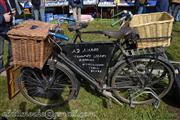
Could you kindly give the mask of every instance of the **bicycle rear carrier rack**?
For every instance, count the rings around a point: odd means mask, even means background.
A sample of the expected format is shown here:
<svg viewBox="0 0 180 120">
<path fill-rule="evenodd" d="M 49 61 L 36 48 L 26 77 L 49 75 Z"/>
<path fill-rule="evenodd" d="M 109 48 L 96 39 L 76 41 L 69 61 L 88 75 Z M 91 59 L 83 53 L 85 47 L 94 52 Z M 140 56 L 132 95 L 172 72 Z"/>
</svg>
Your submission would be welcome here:
<svg viewBox="0 0 180 120">
<path fill-rule="evenodd" d="M 164 53 L 164 48 L 158 47 L 154 47 L 156 48 L 150 48 L 136 49 L 125 50 L 124 52 L 128 58 L 129 57 L 141 56 L 152 55 L 159 55 L 163 53 Z"/>
</svg>

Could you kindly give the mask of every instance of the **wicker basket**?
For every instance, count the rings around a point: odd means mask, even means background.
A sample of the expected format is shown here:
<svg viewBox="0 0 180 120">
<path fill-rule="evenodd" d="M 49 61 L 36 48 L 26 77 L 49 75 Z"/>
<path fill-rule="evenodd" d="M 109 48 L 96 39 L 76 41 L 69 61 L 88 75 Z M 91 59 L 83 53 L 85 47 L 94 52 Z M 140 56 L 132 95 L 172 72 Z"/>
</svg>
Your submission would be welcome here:
<svg viewBox="0 0 180 120">
<path fill-rule="evenodd" d="M 13 63 L 16 65 L 26 66 L 31 67 L 42 68 L 45 62 L 51 53 L 52 51 L 52 47 L 48 42 L 47 38 L 48 34 L 48 30 L 50 27 L 54 27 L 54 25 L 38 21 L 27 21 L 13 28 L 13 29 L 8 32 L 8 36 L 9 36 L 12 42 L 13 58 Z"/>
<path fill-rule="evenodd" d="M 172 0 L 172 3 L 180 3 L 180 0 Z"/>
<path fill-rule="evenodd" d="M 174 18 L 172 16 L 165 12 L 160 12 L 156 13 L 146 14 L 134 15 L 130 23 L 130 27 L 131 27 L 135 28 L 138 32 L 140 36 L 140 40 L 137 43 L 137 47 L 139 48 L 143 48 L 154 47 L 161 46 L 165 47 L 170 45 L 171 35 Z"/>
</svg>

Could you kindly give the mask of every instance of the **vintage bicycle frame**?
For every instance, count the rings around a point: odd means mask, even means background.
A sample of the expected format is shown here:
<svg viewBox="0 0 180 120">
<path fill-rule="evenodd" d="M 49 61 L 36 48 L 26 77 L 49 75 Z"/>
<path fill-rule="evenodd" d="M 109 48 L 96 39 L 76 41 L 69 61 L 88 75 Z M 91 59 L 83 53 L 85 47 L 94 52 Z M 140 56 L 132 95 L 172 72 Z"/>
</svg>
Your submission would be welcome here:
<svg viewBox="0 0 180 120">
<path fill-rule="evenodd" d="M 55 58 L 52 58 L 48 60 L 48 64 L 52 67 L 52 66 L 57 64 L 54 63 L 60 62 L 64 63 L 67 67 L 71 68 L 75 73 L 79 74 L 84 78 L 92 85 L 96 88 L 101 92 L 106 89 L 110 89 L 110 86 L 109 88 L 105 87 L 103 89 L 103 85 L 107 84 L 107 81 L 109 72 L 110 62 L 112 62 L 112 59 L 114 55 L 118 50 L 117 49 L 119 45 L 120 44 L 116 41 L 112 42 L 102 42 L 84 43 L 86 42 L 75 44 L 74 43 L 63 45 L 59 45 L 53 41 L 56 45 L 55 52 L 54 54 Z M 55 66 L 53 67 L 54 69 L 55 67 Z"/>
<path fill-rule="evenodd" d="M 64 45 L 60 45 L 55 41 L 52 39 L 50 39 L 56 46 L 57 49 L 53 50 L 55 51 L 54 56 L 56 56 L 55 60 L 53 59 L 48 60 L 49 65 L 55 65 L 55 63 L 53 62 L 61 61 L 68 67 L 72 69 L 77 73 L 87 80 L 87 81 L 101 92 L 103 91 L 101 90 L 107 90 L 111 89 L 109 85 L 107 88 L 107 86 L 110 64 L 117 51 L 121 51 L 116 59 L 118 60 L 119 55 L 120 56 L 124 56 L 126 57 L 124 53 L 123 52 L 123 48 L 122 48 L 120 39 L 117 39 L 113 41 L 109 42 L 92 42 L 94 43 L 87 42 L 83 42 L 81 38 L 81 34 L 83 33 L 88 34 L 104 34 L 103 31 L 94 31 L 80 32 L 80 28 L 81 29 L 87 26 L 82 24 L 82 26 L 78 28 L 74 27 L 70 28 L 71 31 L 75 31 L 75 38 L 73 42 L 73 43 L 68 44 Z M 77 44 L 76 42 L 79 37 L 80 43 Z M 125 20 L 126 17 L 122 17 L 124 18 L 120 19 L 121 21 Z M 60 38 L 64 38 L 64 36 L 60 36 Z M 56 66 L 52 67 L 55 68 L 55 67 Z M 128 16 L 129 18 L 129 13 Z M 67 39 L 62 39 L 65 40 Z"/>
</svg>

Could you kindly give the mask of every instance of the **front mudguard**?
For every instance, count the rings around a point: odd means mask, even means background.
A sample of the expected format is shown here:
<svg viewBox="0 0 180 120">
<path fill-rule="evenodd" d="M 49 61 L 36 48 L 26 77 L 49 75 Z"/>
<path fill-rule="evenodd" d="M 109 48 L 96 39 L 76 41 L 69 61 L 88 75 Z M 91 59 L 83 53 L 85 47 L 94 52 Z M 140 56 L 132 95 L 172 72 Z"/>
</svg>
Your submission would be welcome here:
<svg viewBox="0 0 180 120">
<path fill-rule="evenodd" d="M 76 75 L 75 74 L 72 70 L 68 69 L 70 68 L 64 64 L 60 62 L 56 59 L 54 58 L 55 59 L 50 59 L 47 61 L 47 65 L 49 65 L 49 68 L 52 69 L 58 69 L 64 72 L 66 72 L 67 75 L 68 73 L 68 77 L 73 80 L 73 81 L 75 85 L 75 91 L 73 95 L 72 95 L 70 99 L 74 99 L 77 98 L 77 97 L 79 93 L 80 87 L 80 83 L 77 79 Z"/>
</svg>

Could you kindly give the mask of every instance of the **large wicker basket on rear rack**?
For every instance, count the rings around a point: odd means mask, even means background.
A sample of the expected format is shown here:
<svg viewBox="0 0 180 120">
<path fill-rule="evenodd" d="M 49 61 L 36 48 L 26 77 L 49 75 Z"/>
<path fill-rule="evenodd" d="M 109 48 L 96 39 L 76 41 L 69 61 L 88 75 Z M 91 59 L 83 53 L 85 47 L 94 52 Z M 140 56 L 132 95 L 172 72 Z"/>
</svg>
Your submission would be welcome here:
<svg viewBox="0 0 180 120">
<path fill-rule="evenodd" d="M 8 32 L 8 35 L 11 41 L 12 41 L 13 59 L 13 63 L 16 65 L 26 66 L 31 67 L 42 68 L 45 62 L 51 53 L 52 51 L 52 47 L 48 42 L 47 38 L 48 34 L 48 29 L 54 27 L 54 25 L 38 21 L 34 21 L 30 20 L 31 21 L 26 21 L 23 23 L 14 27 L 13 29 Z"/>
<path fill-rule="evenodd" d="M 158 12 L 156 13 L 144 14 L 134 15 L 130 23 L 130 27 L 135 28 L 138 32 L 140 36 L 140 40 L 138 40 L 137 44 L 137 48 L 141 48 L 158 47 L 165 47 L 170 45 L 171 36 L 173 23 L 174 19 L 172 16 L 165 12 Z"/>
</svg>

